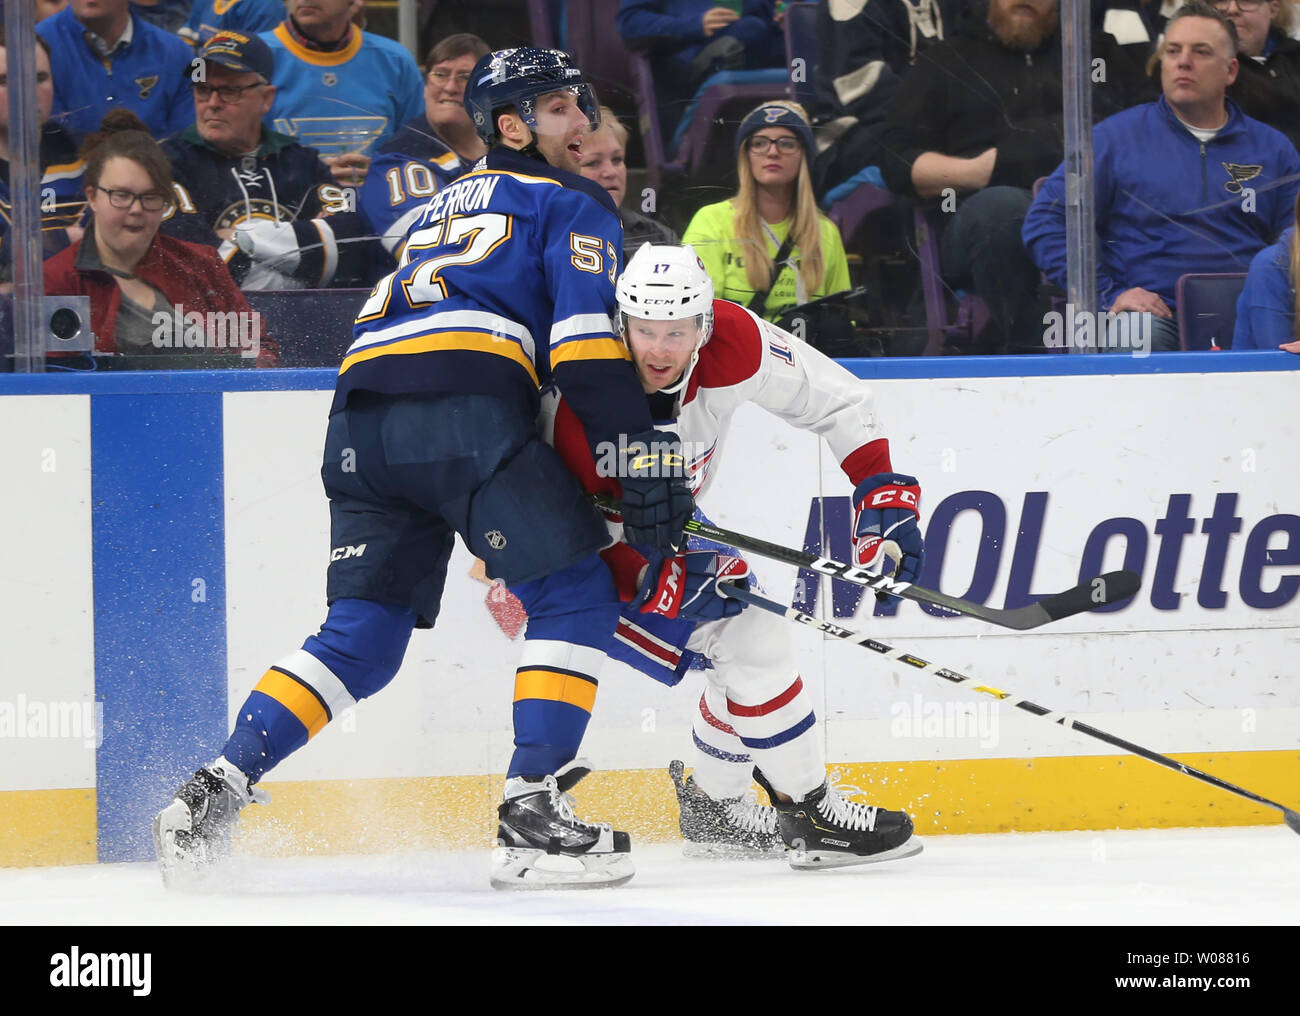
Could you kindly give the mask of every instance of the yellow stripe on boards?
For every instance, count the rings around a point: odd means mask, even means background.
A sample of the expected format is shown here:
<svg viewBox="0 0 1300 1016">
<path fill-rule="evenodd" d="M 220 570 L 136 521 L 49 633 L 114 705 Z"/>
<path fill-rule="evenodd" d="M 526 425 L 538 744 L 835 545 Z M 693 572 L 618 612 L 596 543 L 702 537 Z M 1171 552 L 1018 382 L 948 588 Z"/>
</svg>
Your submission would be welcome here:
<svg viewBox="0 0 1300 1016">
<path fill-rule="evenodd" d="M 838 764 L 844 783 L 861 787 L 866 802 L 910 812 L 920 835 L 1080 830 L 1281 825 L 1281 814 L 1133 756 L 1068 757 Z M 477 775 L 265 783 L 273 803 L 248 807 L 241 815 L 236 850 L 263 855 L 382 853 L 435 849 L 485 849 L 492 846 L 504 776 Z M 91 864 L 96 860 L 94 790 L 0 791 L 0 866 Z M 577 814 L 586 820 L 610 822 L 639 842 L 680 842 L 677 805 L 665 763 L 661 768 L 594 772 L 576 788 Z M 1300 806 L 1300 751 L 1181 753 L 1176 759 L 1292 808 Z"/>
<path fill-rule="evenodd" d="M 97 859 L 97 804 L 95 788 L 17 791 L 0 791 L 0 867 L 18 867 L 46 865 L 94 864 Z"/>
</svg>

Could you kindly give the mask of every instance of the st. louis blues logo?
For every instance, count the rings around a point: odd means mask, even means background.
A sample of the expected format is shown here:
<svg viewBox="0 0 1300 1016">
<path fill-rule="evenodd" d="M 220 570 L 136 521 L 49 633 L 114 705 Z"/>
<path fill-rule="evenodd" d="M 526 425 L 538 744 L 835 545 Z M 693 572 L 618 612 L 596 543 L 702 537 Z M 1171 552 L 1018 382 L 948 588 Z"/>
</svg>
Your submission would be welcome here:
<svg viewBox="0 0 1300 1016">
<path fill-rule="evenodd" d="M 139 98 L 143 100 L 149 98 L 153 88 L 159 83 L 159 75 L 149 75 L 133 79 L 139 90 Z"/>
<path fill-rule="evenodd" d="M 1257 177 L 1262 173 L 1262 165 L 1246 165 L 1225 163 L 1221 163 L 1232 179 L 1224 185 L 1227 192 L 1234 194 L 1242 193 L 1244 183 Z"/>
<path fill-rule="evenodd" d="M 764 118 L 766 123 L 777 123 L 782 117 L 790 111 L 783 107 L 777 106 L 771 106 L 764 109 Z"/>
</svg>

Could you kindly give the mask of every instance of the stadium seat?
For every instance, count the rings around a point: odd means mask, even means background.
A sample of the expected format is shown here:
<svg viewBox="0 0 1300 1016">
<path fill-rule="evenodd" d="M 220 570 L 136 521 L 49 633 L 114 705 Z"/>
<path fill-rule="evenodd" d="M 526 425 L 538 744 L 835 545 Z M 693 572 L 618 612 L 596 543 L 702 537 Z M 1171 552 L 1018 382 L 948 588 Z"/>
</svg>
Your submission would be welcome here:
<svg viewBox="0 0 1300 1016">
<path fill-rule="evenodd" d="M 783 25 L 786 39 L 787 63 L 791 70 L 791 97 L 802 105 L 812 117 L 815 103 L 814 69 L 817 51 L 817 12 L 820 5 L 814 2 L 801 2 L 788 4 Z"/>
<path fill-rule="evenodd" d="M 1230 349 L 1235 326 L 1237 301 L 1244 286 L 1246 275 L 1242 273 L 1206 273 L 1202 274 L 1185 274 L 1178 279 L 1176 286 L 1177 319 L 1181 349 L 1186 350 Z"/>
</svg>

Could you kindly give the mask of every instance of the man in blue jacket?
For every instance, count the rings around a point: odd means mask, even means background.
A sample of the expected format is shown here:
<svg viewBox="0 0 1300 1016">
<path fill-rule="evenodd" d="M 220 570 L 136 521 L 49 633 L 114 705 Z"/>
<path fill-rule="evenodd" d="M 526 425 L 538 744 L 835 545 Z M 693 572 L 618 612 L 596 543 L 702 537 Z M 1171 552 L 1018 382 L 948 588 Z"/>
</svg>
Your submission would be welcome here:
<svg viewBox="0 0 1300 1016">
<path fill-rule="evenodd" d="M 193 120 L 193 108 L 189 93 L 191 50 L 182 40 L 146 22 L 129 8 L 128 0 L 74 0 L 67 8 L 37 24 L 36 32 L 49 46 L 55 93 L 53 112 L 75 136 L 95 132 L 108 109 L 123 106 L 138 114 L 156 138 L 162 138 L 182 129 Z"/>
<path fill-rule="evenodd" d="M 1245 272 L 1255 254 L 1291 225 L 1300 175 L 1300 155 L 1284 134 L 1244 115 L 1224 93 L 1238 73 L 1236 33 L 1231 21 L 1203 2 L 1182 7 L 1168 23 L 1161 59 L 1162 98 L 1112 116 L 1093 129 L 1097 244 L 1097 309 L 1142 314 L 1137 335 L 1148 336 L 1150 350 L 1171 350 L 1180 347 L 1174 309 L 1177 278 L 1188 272 Z M 1056 284 L 1066 283 L 1064 169 L 1062 164 L 1042 187 L 1026 218 L 1021 236 L 1036 264 Z"/>
</svg>

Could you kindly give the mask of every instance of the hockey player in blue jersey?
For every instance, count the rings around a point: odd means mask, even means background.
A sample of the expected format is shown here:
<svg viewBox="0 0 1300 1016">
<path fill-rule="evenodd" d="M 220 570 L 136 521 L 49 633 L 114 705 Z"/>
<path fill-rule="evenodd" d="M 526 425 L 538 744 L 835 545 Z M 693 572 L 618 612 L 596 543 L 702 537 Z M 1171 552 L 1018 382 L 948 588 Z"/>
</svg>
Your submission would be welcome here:
<svg viewBox="0 0 1300 1016">
<path fill-rule="evenodd" d="M 614 629 L 622 605 L 599 551 L 608 538 L 605 526 L 558 455 L 536 435 L 540 385 L 556 380 L 595 446 L 620 449 L 625 530 L 631 542 L 670 556 L 693 509 L 676 436 L 656 431 L 627 352 L 610 325 L 621 238 L 615 209 L 604 191 L 576 174 L 581 144 L 598 117 L 594 95 L 564 53 L 517 48 L 491 54 L 476 65 L 465 99 L 480 135 L 492 146 L 483 167 L 436 194 L 410 236 L 400 268 L 377 285 L 357 318 L 355 340 L 341 365 L 327 432 L 322 475 L 331 508 L 331 555 L 327 583 L 328 615 L 319 633 L 269 668 L 243 705 L 221 756 L 186 782 L 154 821 L 155 844 L 165 880 L 208 863 L 225 850 L 238 812 L 263 794 L 254 787 L 266 772 L 324 727 L 335 714 L 386 686 L 402 662 L 411 631 L 435 622 L 455 533 L 521 600 L 531 615 L 515 684 L 516 745 L 498 818 L 502 854 L 492 884 L 511 888 L 617 884 L 631 877 L 628 836 L 577 818 L 566 792 L 583 772 L 570 765 L 588 722 L 607 633 Z M 549 878 L 535 866 L 544 855 Z"/>
</svg>

